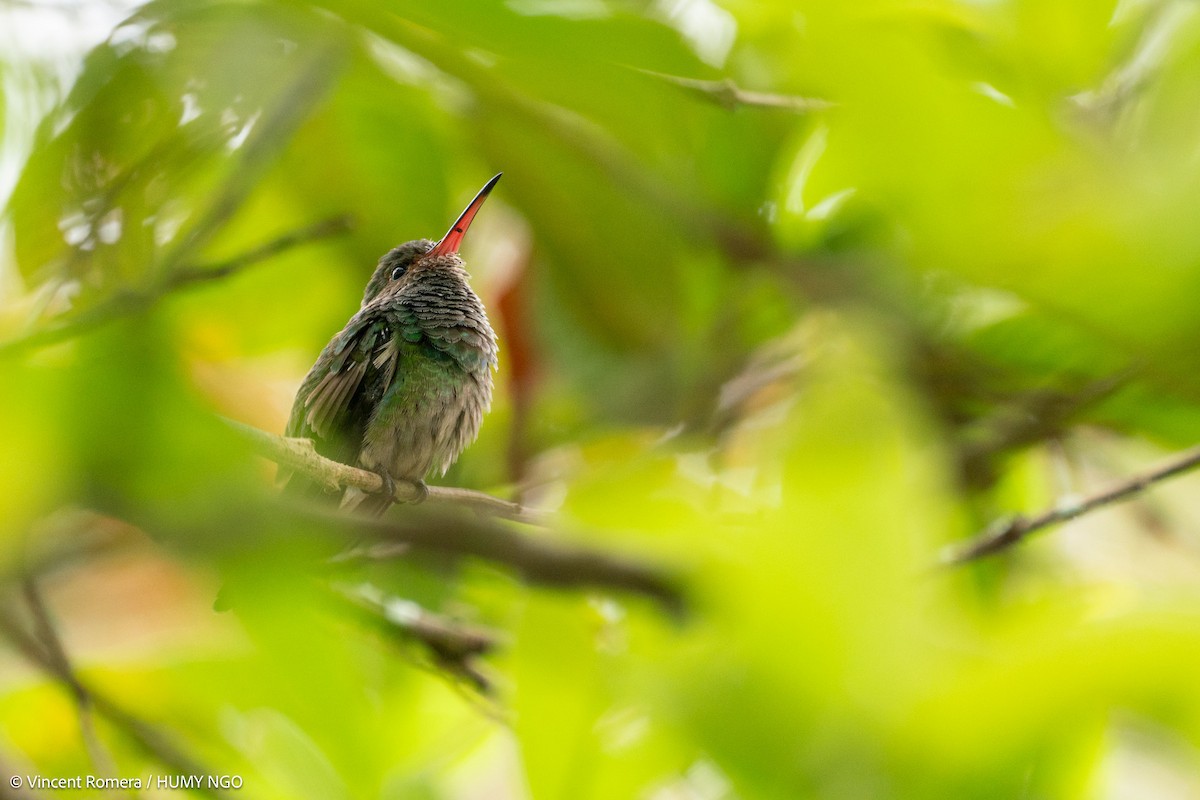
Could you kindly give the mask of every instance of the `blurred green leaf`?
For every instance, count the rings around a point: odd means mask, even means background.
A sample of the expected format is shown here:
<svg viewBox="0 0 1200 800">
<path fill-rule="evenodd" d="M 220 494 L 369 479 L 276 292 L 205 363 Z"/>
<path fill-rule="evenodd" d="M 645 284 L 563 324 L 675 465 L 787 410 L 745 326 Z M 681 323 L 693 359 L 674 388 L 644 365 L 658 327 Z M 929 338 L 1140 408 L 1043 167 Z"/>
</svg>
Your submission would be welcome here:
<svg viewBox="0 0 1200 800">
<path fill-rule="evenodd" d="M 142 3 L 111 31 L 86 31 L 58 6 L 0 6 L 0 29 L 22 38 L 0 56 L 0 175 L 19 176 L 0 220 L 0 572 L 3 622 L 40 638 L 17 578 L 36 567 L 52 624 L 79 679 L 205 769 L 244 776 L 246 798 L 1184 797 L 1200 794 L 1200 698 L 1197 693 L 1195 477 L 1048 531 L 973 568 L 935 571 L 939 549 L 1009 517 L 1072 503 L 1195 440 L 1200 424 L 1196 313 L 1200 252 L 1196 225 L 1200 12 L 1188 2 L 1052 3 L 540 0 L 155 2 Z M 345 536 L 281 503 L 272 475 L 218 417 L 282 431 L 300 377 L 358 306 L 379 256 L 404 240 L 439 237 L 483 181 L 505 174 L 462 250 L 502 345 L 494 403 L 480 439 L 440 482 L 494 491 L 547 511 L 549 525 L 522 531 L 530 548 L 578 544 L 664 571 L 681 583 L 689 611 L 678 620 L 638 597 L 589 585 L 531 589 L 512 567 L 409 548 L 368 560 Z M 77 689 L 0 641 L 0 764 L 21 775 L 103 772 L 83 739 Z M 496 691 L 484 698 L 388 622 L 349 614 L 336 589 L 369 586 L 458 622 L 497 631 L 499 647 L 474 663 Z M 139 726 L 96 701 L 91 722 L 122 777 L 167 769 Z M 179 269 L 213 268 L 341 214 L 354 220 L 348 236 L 295 242 L 222 278 L 178 285 Z M 823 101 L 806 109 L 730 102 L 736 90 Z M 106 308 L 104 324 L 71 326 Z"/>
</svg>

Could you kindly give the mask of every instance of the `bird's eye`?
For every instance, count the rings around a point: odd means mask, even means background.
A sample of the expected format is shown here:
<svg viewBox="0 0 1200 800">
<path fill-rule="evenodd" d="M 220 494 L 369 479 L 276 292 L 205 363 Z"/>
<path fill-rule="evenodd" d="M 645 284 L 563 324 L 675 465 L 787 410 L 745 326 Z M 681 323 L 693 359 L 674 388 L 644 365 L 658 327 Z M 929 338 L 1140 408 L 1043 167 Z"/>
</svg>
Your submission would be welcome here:
<svg viewBox="0 0 1200 800">
<path fill-rule="evenodd" d="M 391 280 L 397 280 L 405 273 L 406 269 L 403 267 L 396 267 L 391 274 Z"/>
</svg>

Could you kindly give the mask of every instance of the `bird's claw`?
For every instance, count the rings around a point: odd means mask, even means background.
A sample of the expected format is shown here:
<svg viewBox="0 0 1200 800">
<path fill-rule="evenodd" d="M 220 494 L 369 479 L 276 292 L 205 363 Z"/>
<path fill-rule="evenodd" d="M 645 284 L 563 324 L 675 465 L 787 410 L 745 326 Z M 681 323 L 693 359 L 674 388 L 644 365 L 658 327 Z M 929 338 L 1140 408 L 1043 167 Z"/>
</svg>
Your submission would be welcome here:
<svg viewBox="0 0 1200 800">
<path fill-rule="evenodd" d="M 379 493 L 385 495 L 394 503 L 409 502 L 416 504 L 424 502 L 429 494 L 428 488 L 423 480 L 415 479 L 402 479 L 400 481 L 412 487 L 416 495 L 410 499 L 404 500 L 399 499 L 397 495 L 397 481 L 384 470 L 377 472 L 384 484 Z"/>
<path fill-rule="evenodd" d="M 382 487 L 378 493 L 385 495 L 389 498 L 392 503 L 397 503 L 396 492 L 396 482 L 386 470 L 380 470 L 375 473 L 381 478 L 382 483 Z"/>
<path fill-rule="evenodd" d="M 416 496 L 408 502 L 415 504 L 423 503 L 429 497 L 429 491 L 428 487 L 424 481 L 419 479 L 406 480 L 416 491 Z"/>
</svg>

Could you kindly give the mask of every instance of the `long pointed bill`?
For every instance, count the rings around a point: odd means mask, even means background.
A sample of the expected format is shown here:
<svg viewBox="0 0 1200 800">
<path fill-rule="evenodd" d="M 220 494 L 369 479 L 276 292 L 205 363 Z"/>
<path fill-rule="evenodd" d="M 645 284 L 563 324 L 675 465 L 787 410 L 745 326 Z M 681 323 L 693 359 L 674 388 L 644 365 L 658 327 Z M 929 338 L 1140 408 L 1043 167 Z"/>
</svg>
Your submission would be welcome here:
<svg viewBox="0 0 1200 800">
<path fill-rule="evenodd" d="M 488 195 L 501 177 L 503 173 L 498 173 L 482 188 L 462 213 L 444 237 L 429 250 L 425 257 L 431 257 L 457 253 L 466 232 Z"/>
</svg>

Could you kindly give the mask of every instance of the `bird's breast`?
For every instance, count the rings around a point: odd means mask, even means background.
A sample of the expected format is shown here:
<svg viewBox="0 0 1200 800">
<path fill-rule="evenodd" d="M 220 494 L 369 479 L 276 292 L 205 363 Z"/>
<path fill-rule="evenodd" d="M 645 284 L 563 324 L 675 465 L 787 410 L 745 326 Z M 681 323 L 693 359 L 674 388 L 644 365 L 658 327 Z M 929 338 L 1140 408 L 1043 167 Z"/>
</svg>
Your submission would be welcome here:
<svg viewBox="0 0 1200 800">
<path fill-rule="evenodd" d="M 491 369 L 467 369 L 456 356 L 426 342 L 416 343 L 396 339 L 400 352 L 395 377 L 381 398 L 367 427 L 359 460 L 363 467 L 374 470 L 385 469 L 395 478 L 423 479 L 434 468 L 444 473 L 477 434 L 484 414 L 490 405 L 492 390 Z"/>
</svg>

